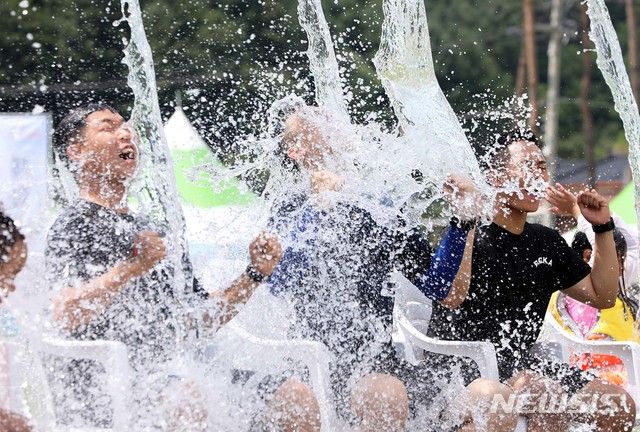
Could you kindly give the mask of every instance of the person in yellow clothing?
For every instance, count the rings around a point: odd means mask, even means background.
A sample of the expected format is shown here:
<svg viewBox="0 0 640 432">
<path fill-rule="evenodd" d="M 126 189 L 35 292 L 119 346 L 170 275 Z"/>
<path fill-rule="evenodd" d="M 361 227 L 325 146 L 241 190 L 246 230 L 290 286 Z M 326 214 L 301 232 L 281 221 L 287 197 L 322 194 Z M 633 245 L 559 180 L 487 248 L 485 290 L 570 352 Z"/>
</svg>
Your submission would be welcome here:
<svg viewBox="0 0 640 432">
<path fill-rule="evenodd" d="M 614 215 L 615 224 L 614 237 L 619 267 L 619 293 L 614 307 L 600 310 L 576 301 L 559 293 L 554 294 L 550 302 L 549 311 L 560 324 L 568 331 L 587 340 L 607 340 L 640 342 L 640 330 L 638 326 L 638 302 L 628 295 L 627 287 L 638 280 L 638 259 L 639 245 L 636 232 L 619 218 Z M 556 206 L 550 210 L 557 214 L 577 216 L 578 229 L 571 246 L 587 262 L 591 262 L 592 248 L 590 238 L 594 236 L 589 225 L 580 219 L 574 195 L 559 185 L 548 189 L 548 200 Z M 571 359 L 583 369 L 595 370 L 600 377 L 612 383 L 624 386 L 627 381 L 626 372 L 620 359 L 614 356 L 594 354 L 584 354 Z"/>
</svg>

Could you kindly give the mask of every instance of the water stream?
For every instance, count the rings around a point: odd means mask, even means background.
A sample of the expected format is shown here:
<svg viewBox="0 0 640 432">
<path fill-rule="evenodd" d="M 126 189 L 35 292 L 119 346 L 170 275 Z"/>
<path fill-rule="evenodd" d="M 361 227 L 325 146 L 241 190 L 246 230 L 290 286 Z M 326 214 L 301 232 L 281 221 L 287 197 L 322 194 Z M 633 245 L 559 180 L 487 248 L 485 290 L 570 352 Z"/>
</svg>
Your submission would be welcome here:
<svg viewBox="0 0 640 432">
<path fill-rule="evenodd" d="M 137 177 L 130 188 L 130 194 L 136 204 L 144 209 L 144 213 L 160 226 L 167 240 L 168 261 L 172 263 L 173 272 L 168 276 L 173 279 L 172 285 L 176 287 L 185 287 L 185 277 L 182 258 L 186 252 L 185 229 L 184 218 L 178 195 L 171 157 L 165 134 L 159 106 L 155 72 L 151 49 L 145 34 L 142 13 L 138 0 L 121 0 L 121 6 L 123 17 L 131 29 L 131 37 L 123 51 L 124 55 L 123 61 L 129 68 L 127 81 L 134 94 L 135 102 L 130 121 L 137 133 L 140 158 Z M 185 334 L 183 328 L 177 335 Z M 181 329 L 181 324 L 176 322 L 177 328 Z M 182 316 L 178 313 L 173 316 Z"/>
<path fill-rule="evenodd" d="M 640 116 L 638 110 L 638 106 L 633 94 L 617 35 L 604 0 L 587 0 L 591 30 L 589 34 L 596 48 L 597 54 L 597 64 L 611 90 L 616 110 L 619 114 L 624 126 L 625 135 L 629 144 L 629 161 L 635 186 L 634 190 L 636 210 L 636 214 L 640 215 Z"/>
<path fill-rule="evenodd" d="M 434 69 L 425 4 L 424 0 L 385 0 L 383 5 L 384 11 L 384 19 L 380 48 L 374 59 L 376 69 L 410 145 L 410 150 L 415 152 L 421 164 L 430 167 L 425 174 L 441 184 L 446 174 L 455 173 L 468 175 L 479 184 L 483 183 L 477 160 L 455 114 L 439 86 Z"/>
<path fill-rule="evenodd" d="M 299 0 L 298 5 L 299 22 L 306 32 L 308 39 L 308 48 L 307 53 L 310 71 L 314 78 L 316 89 L 316 101 L 319 106 L 324 107 L 331 111 L 346 115 L 347 111 L 342 84 L 343 80 L 339 72 L 339 68 L 328 24 L 324 15 L 321 0 Z"/>
</svg>

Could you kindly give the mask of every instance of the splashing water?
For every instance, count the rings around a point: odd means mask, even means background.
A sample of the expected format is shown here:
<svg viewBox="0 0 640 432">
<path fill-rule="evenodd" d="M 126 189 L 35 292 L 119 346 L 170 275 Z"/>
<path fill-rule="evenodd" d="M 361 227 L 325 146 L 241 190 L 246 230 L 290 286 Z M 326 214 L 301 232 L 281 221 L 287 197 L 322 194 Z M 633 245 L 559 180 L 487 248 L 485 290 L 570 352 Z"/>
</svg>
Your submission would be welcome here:
<svg viewBox="0 0 640 432">
<path fill-rule="evenodd" d="M 184 233 L 184 218 L 178 197 L 172 162 L 169 153 L 159 107 L 155 74 L 151 50 L 146 37 L 142 20 L 142 14 L 138 0 L 122 0 L 121 5 L 123 16 L 131 30 L 131 39 L 125 48 L 123 62 L 129 67 L 128 83 L 134 94 L 135 102 L 130 121 L 135 129 L 139 138 L 138 143 L 141 155 L 138 170 L 138 175 L 131 187 L 131 193 L 151 217 L 166 228 L 167 241 L 170 246 L 168 260 L 174 264 L 173 286 L 185 286 L 185 277 L 182 266 L 182 258 L 186 249 Z"/>
<path fill-rule="evenodd" d="M 617 35 L 606 6 L 603 0 L 587 0 L 591 30 L 589 35 L 596 48 L 597 54 L 597 64 L 611 90 L 615 105 L 615 109 L 619 113 L 624 126 L 625 135 L 629 144 L 629 161 L 635 186 L 634 190 L 636 210 L 636 214 L 640 215 L 640 117 L 637 103 L 633 94 Z"/>
<path fill-rule="evenodd" d="M 438 85 L 433 68 L 425 9 L 421 0 L 408 3 L 389 1 L 384 6 L 385 17 L 381 46 L 375 60 L 378 73 L 391 99 L 401 126 L 396 130 L 388 132 L 374 122 L 367 125 L 354 124 L 344 117 L 346 104 L 342 82 L 329 31 L 319 1 L 299 0 L 299 21 L 307 34 L 309 45 L 307 54 L 316 89 L 317 101 L 324 114 L 313 119 L 332 147 L 332 155 L 325 162 L 325 168 L 348 179 L 341 195 L 369 211 L 381 223 L 389 222 L 403 212 L 411 227 L 423 222 L 420 217 L 422 210 L 417 210 L 410 217 L 406 204 L 427 190 L 428 200 L 419 204 L 425 208 L 443 196 L 442 187 L 448 174 L 461 174 L 471 178 L 486 195 L 490 194 L 470 145 L 454 113 Z M 272 109 L 272 118 L 278 113 L 294 111 L 304 104 L 299 98 L 289 97 L 277 102 Z M 270 165 L 271 177 L 266 190 L 269 196 L 280 195 L 279 187 L 288 183 L 277 174 L 278 167 Z M 283 135 L 270 132 L 273 142 L 262 144 L 264 154 L 277 147 Z M 484 213 L 488 217 L 492 210 L 491 200 L 487 200 Z"/>
<path fill-rule="evenodd" d="M 470 176 L 479 185 L 485 183 L 470 145 L 454 113 L 439 86 L 435 74 L 431 50 L 427 18 L 423 0 L 385 0 L 384 5 L 384 20 L 380 49 L 374 60 L 377 72 L 388 94 L 405 135 L 410 144 L 410 149 L 419 162 L 430 169 L 424 173 L 434 181 L 441 184 L 448 173 L 458 173 Z"/>
<path fill-rule="evenodd" d="M 319 106 L 326 108 L 330 111 L 346 115 L 347 112 L 339 69 L 328 25 L 323 12 L 320 0 L 300 0 L 298 4 L 298 11 L 300 24 L 305 30 L 309 39 L 307 55 L 309 60 L 310 71 L 314 78 L 316 86 L 316 100 Z"/>
<path fill-rule="evenodd" d="M 315 81 L 317 103 L 323 111 L 315 117 L 327 141 L 331 142 L 333 153 L 326 161 L 326 168 L 348 180 L 339 197 L 369 211 L 377 221 L 386 223 L 395 219 L 412 196 L 429 189 L 429 197 L 411 217 L 407 217 L 410 228 L 421 222 L 422 209 L 442 196 L 441 187 L 448 173 L 469 175 L 478 185 L 484 185 L 484 180 L 465 134 L 438 84 L 434 71 L 425 8 L 421 0 L 388 0 L 384 2 L 385 18 L 381 45 L 375 63 L 380 78 L 391 100 L 400 124 L 399 129 L 389 132 L 379 124 L 355 125 L 349 119 L 343 83 L 326 19 L 323 13 L 320 0 L 300 0 L 298 7 L 300 23 L 307 33 L 309 44 L 309 65 Z M 184 286 L 186 277 L 182 268 L 182 256 L 186 249 L 182 209 L 178 201 L 172 165 L 161 121 L 152 55 L 145 34 L 138 0 L 122 0 L 123 19 L 131 27 L 131 38 L 124 52 L 129 71 L 128 82 L 137 98 L 131 119 L 140 138 L 141 162 L 138 180 L 131 185 L 131 193 L 139 205 L 166 228 L 171 262 L 177 271 L 172 275 L 172 286 Z M 226 172 L 235 175 L 252 170 L 267 169 L 272 173 L 264 196 L 272 201 L 274 196 L 307 192 L 308 184 L 290 184 L 290 172 L 281 172 L 280 161 L 273 154 L 283 135 L 273 121 L 266 138 L 257 143 L 262 150 L 255 161 Z M 273 104 L 269 117 L 275 119 L 280 113 L 302 108 L 305 104 L 301 98 L 290 96 Z M 382 340 L 386 333 L 379 323 L 364 317 L 358 324 L 361 332 L 374 336 L 373 344 Z M 358 256 L 340 242 L 340 235 L 323 239 L 329 244 L 324 251 L 341 249 L 334 254 L 358 261 Z M 323 271 L 323 281 L 344 283 L 344 275 L 337 273 L 330 261 Z M 352 303 L 341 303 L 330 297 L 337 309 L 344 310 L 345 318 L 350 312 Z M 538 193 L 544 190 L 544 185 L 532 182 L 531 189 Z M 330 192 L 324 195 L 329 202 L 337 197 Z M 268 215 L 262 215 L 254 224 L 261 225 Z M 230 342 L 224 349 L 231 352 L 235 346 Z M 351 270 L 362 266 L 362 262 L 354 262 Z M 329 327 L 335 324 L 330 321 L 320 323 Z M 214 361 L 220 360 L 225 356 L 221 352 Z M 486 204 L 487 212 L 491 210 L 492 202 Z M 342 215 L 348 223 L 351 214 Z M 231 423 L 221 429 L 232 430 Z M 416 180 L 416 170 L 420 173 L 421 180 Z M 520 190 L 518 185 L 509 185 L 515 190 Z M 338 344 L 342 341 L 327 341 Z"/>
<path fill-rule="evenodd" d="M 177 199 L 177 191 L 172 162 L 169 153 L 159 107 L 156 82 L 151 50 L 145 35 L 140 7 L 137 0 L 122 0 L 122 13 L 131 30 L 131 39 L 125 48 L 123 62 L 129 67 L 128 84 L 134 93 L 135 103 L 131 117 L 131 122 L 136 129 L 137 135 L 141 138 L 139 144 L 141 155 L 139 182 L 134 187 L 136 195 L 147 194 L 149 199 L 145 200 L 144 204 L 158 220 L 166 222 L 171 230 L 175 230 L 179 239 L 184 232 L 184 220 L 181 207 Z M 182 245 L 179 240 L 176 245 Z"/>
</svg>

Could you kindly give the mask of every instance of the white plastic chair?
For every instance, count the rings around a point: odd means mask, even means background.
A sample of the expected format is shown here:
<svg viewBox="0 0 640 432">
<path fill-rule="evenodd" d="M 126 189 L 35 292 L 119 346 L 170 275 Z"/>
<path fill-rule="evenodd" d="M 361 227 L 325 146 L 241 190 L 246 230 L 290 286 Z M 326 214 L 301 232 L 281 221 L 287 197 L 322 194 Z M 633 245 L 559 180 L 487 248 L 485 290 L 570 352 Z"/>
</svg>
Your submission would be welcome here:
<svg viewBox="0 0 640 432">
<path fill-rule="evenodd" d="M 426 336 L 432 312 L 431 300 L 425 296 L 407 279 L 399 273 L 394 273 L 392 279 L 395 284 L 395 298 L 393 314 L 394 329 L 392 335 L 392 339 L 397 352 L 411 363 L 415 364 L 424 359 L 424 351 L 435 353 L 468 358 L 475 362 L 483 378 L 499 381 L 496 352 L 492 342 L 458 341 L 444 341 Z M 526 417 L 519 416 L 515 432 L 526 432 L 527 428 Z"/>
<path fill-rule="evenodd" d="M 393 278 L 396 285 L 395 299 L 393 316 L 394 320 L 394 330 L 392 338 L 397 351 L 411 363 L 416 364 L 423 359 L 423 351 L 435 353 L 469 358 L 476 363 L 483 378 L 494 380 L 499 380 L 495 348 L 490 342 L 448 341 L 440 340 L 426 336 L 426 331 L 428 327 L 432 312 L 431 301 L 427 298 L 412 284 L 403 276 L 399 274 L 394 274 Z"/>
<path fill-rule="evenodd" d="M 9 364 L 10 404 L 13 409 L 29 418 L 37 431 L 63 431 L 67 432 L 82 431 L 122 431 L 131 430 L 129 405 L 130 385 L 130 372 L 126 348 L 122 343 L 113 341 L 78 341 L 44 338 L 38 341 L 32 341 L 34 345 L 30 349 L 18 340 L 0 340 L 0 346 L 8 355 Z M 106 392 L 111 397 L 114 416 L 112 429 L 83 427 L 76 429 L 58 424 L 55 417 L 48 379 L 40 357 L 42 353 L 69 359 L 86 359 L 95 361 L 103 365 L 108 376 Z"/>
<path fill-rule="evenodd" d="M 81 341 L 44 338 L 37 344 L 37 352 L 68 359 L 78 359 L 91 360 L 103 365 L 107 378 L 105 391 L 110 396 L 113 409 L 113 429 L 97 428 L 81 428 L 82 431 L 92 430 L 99 431 L 105 431 L 109 430 L 118 431 L 131 430 L 130 420 L 131 416 L 130 408 L 131 382 L 131 374 L 126 347 L 122 342 L 104 340 L 88 341 Z M 74 429 L 64 428 L 68 431 Z"/>
<path fill-rule="evenodd" d="M 633 342 L 603 341 L 589 341 L 581 339 L 570 333 L 564 330 L 551 314 L 547 313 L 545 317 L 545 330 L 549 339 L 558 342 L 561 348 L 562 361 L 569 363 L 571 355 L 585 353 L 610 355 L 615 356 L 621 359 L 627 372 L 628 378 L 628 383 L 627 390 L 638 406 L 640 407 L 640 344 Z"/>
<path fill-rule="evenodd" d="M 233 366 L 238 369 L 256 371 L 267 374 L 278 374 L 283 372 L 284 359 L 290 359 L 306 366 L 309 371 L 310 383 L 319 404 L 321 419 L 321 431 L 326 432 L 338 430 L 338 422 L 333 403 L 333 395 L 330 384 L 330 373 L 329 369 L 330 353 L 323 343 L 308 340 L 270 339 L 254 336 L 234 321 L 230 321 L 224 328 L 237 341 L 242 341 L 242 349 L 235 352 L 233 360 Z"/>
</svg>

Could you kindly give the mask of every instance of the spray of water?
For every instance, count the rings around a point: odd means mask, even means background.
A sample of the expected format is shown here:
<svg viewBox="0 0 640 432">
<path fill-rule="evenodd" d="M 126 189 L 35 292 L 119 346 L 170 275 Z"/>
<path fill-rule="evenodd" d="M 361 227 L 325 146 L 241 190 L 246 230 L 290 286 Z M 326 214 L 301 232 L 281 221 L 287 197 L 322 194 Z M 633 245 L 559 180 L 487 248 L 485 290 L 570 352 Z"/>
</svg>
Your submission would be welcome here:
<svg viewBox="0 0 640 432">
<path fill-rule="evenodd" d="M 319 106 L 343 115 L 347 114 L 346 106 L 340 73 L 328 25 L 323 12 L 320 0 L 300 0 L 298 4 L 298 11 L 300 24 L 305 29 L 308 39 L 308 49 L 307 53 L 311 73 L 314 78 L 316 86 L 316 100 Z"/>
<path fill-rule="evenodd" d="M 299 0 L 299 21 L 307 33 L 309 65 L 315 81 L 317 109 L 307 111 L 301 98 L 291 95 L 272 104 L 267 116 L 266 129 L 259 140 L 249 137 L 244 148 L 252 148 L 255 158 L 226 172 L 227 176 L 268 169 L 270 176 L 264 196 L 270 203 L 309 193 L 309 169 L 296 175 L 282 166 L 282 155 L 278 155 L 287 116 L 294 111 L 303 112 L 321 133 L 332 152 L 324 158 L 322 169 L 344 178 L 344 186 L 339 192 L 326 190 L 316 203 L 325 208 L 335 208 L 341 201 L 366 210 L 380 225 L 386 226 L 400 215 L 408 222 L 407 229 L 421 223 L 422 210 L 442 197 L 442 186 L 448 173 L 462 174 L 472 178 L 480 188 L 484 188 L 484 180 L 465 134 L 438 85 L 433 67 L 425 8 L 420 0 L 389 0 L 384 3 L 385 19 L 380 50 L 375 60 L 377 71 L 390 98 L 399 121 L 399 128 L 389 131 L 374 122 L 364 125 L 354 124 L 348 116 L 343 83 L 327 23 L 319 0 Z M 137 0 L 122 0 L 123 18 L 131 28 L 131 38 L 125 50 L 125 62 L 129 68 L 128 81 L 137 99 L 131 118 L 140 139 L 141 165 L 138 179 L 131 187 L 131 194 L 142 208 L 166 228 L 170 254 L 169 260 L 176 271 L 171 276 L 175 287 L 185 286 L 185 275 L 182 271 L 182 257 L 185 250 L 183 215 L 178 201 L 172 167 L 161 122 L 152 56 L 145 36 L 140 7 Z M 327 235 L 307 251 L 326 260 L 317 269 L 323 285 L 336 290 L 318 294 L 317 304 L 335 308 L 343 323 L 319 315 L 319 325 L 331 329 L 343 324 L 350 331 L 367 335 L 371 342 L 369 348 L 374 351 L 388 335 L 387 325 L 376 317 L 353 315 L 354 299 L 342 290 L 349 279 L 362 270 L 362 258 L 381 245 L 372 239 L 355 252 L 340 231 L 327 229 Z M 229 341 L 209 362 L 216 363 L 216 369 L 209 376 L 221 376 L 231 368 L 225 364 L 236 346 Z M 349 211 L 337 214 L 337 220 L 324 220 L 328 229 L 352 224 L 352 215 Z M 307 245 L 314 241 L 314 233 L 308 231 L 296 239 L 283 237 L 286 245 Z M 232 405 L 228 408 L 237 428 L 243 410 L 251 411 L 252 407 Z M 344 342 L 340 334 L 325 342 L 332 347 L 338 347 Z M 265 224 L 269 215 L 265 212 L 255 219 L 256 226 Z M 305 332 L 292 323 L 293 335 L 308 336 Z M 343 362 L 355 364 L 360 360 L 355 356 L 343 358 Z M 542 186 L 532 183 L 532 191 L 544 190 Z M 417 208 L 413 212 L 406 210 L 407 202 Z M 493 204 L 487 200 L 485 211 L 490 212 Z M 222 389 L 227 384 L 221 379 L 216 382 Z M 232 430 L 232 423 L 228 423 L 220 429 Z M 520 190 L 518 185 L 509 185 L 513 190 Z"/>
<path fill-rule="evenodd" d="M 591 30 L 589 34 L 596 48 L 597 54 L 597 64 L 611 90 L 615 105 L 615 109 L 619 113 L 623 123 L 626 137 L 629 144 L 629 161 L 635 185 L 634 191 L 636 207 L 636 213 L 640 214 L 640 163 L 640 116 L 638 110 L 638 106 L 633 94 L 617 35 L 604 0 L 587 0 Z"/>
<path fill-rule="evenodd" d="M 172 162 L 169 152 L 160 112 L 152 53 L 145 34 L 140 6 L 137 0 L 122 0 L 121 5 L 123 17 L 131 29 L 131 38 L 125 48 L 123 62 L 129 67 L 128 83 L 134 94 L 135 102 L 130 121 L 136 132 L 141 157 L 136 178 L 130 189 L 131 194 L 148 215 L 154 218 L 166 231 L 169 255 L 168 260 L 173 264 L 172 285 L 178 287 L 185 286 L 185 277 L 182 258 L 186 251 L 184 232 L 184 218 L 178 197 Z"/>
<path fill-rule="evenodd" d="M 408 142 L 408 149 L 419 163 L 429 168 L 424 174 L 437 183 L 442 183 L 448 173 L 459 173 L 472 177 L 479 186 L 485 183 L 470 145 L 455 115 L 438 84 L 434 69 L 425 6 L 422 0 L 405 1 L 401 0 L 386 0 L 383 5 L 385 14 L 380 49 L 374 60 L 378 74 L 387 92 Z"/>
</svg>

